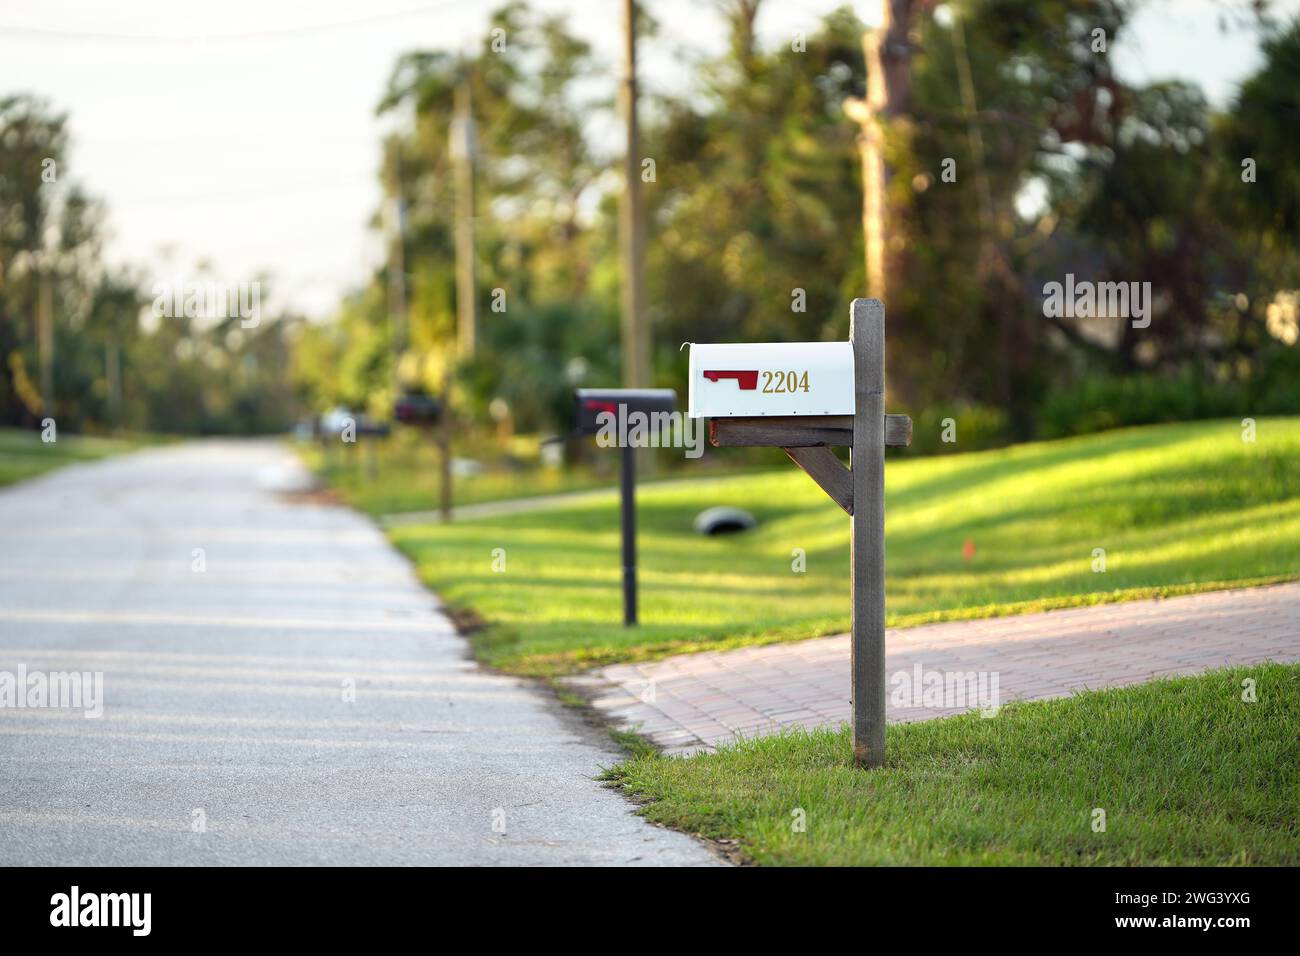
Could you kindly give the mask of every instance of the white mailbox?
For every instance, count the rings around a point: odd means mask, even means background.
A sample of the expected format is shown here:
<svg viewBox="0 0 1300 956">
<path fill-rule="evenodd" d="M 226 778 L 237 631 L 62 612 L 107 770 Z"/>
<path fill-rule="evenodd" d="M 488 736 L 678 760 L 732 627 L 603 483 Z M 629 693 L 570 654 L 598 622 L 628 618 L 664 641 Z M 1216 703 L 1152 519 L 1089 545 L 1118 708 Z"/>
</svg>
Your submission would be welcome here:
<svg viewBox="0 0 1300 956">
<path fill-rule="evenodd" d="M 690 345 L 688 415 L 693 418 L 853 415 L 855 411 L 853 347 L 849 341 L 832 342 L 704 344 Z"/>
</svg>

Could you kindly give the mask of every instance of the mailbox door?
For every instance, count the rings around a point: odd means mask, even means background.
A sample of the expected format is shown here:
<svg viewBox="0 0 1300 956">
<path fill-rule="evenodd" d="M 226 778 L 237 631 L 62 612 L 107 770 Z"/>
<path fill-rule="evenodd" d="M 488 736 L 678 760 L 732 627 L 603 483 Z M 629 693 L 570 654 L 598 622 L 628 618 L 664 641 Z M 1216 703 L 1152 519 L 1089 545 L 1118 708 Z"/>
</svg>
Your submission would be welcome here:
<svg viewBox="0 0 1300 956">
<path fill-rule="evenodd" d="M 691 344 L 688 416 L 709 418 L 724 417 L 853 415 L 855 411 L 853 350 L 850 342 L 818 342 L 810 343 Z"/>
<path fill-rule="evenodd" d="M 606 393 L 597 393 L 593 390 L 578 390 L 576 394 L 575 426 L 577 431 L 584 434 L 595 434 L 600 429 L 597 420 L 602 411 L 617 414 L 618 402 Z"/>
</svg>

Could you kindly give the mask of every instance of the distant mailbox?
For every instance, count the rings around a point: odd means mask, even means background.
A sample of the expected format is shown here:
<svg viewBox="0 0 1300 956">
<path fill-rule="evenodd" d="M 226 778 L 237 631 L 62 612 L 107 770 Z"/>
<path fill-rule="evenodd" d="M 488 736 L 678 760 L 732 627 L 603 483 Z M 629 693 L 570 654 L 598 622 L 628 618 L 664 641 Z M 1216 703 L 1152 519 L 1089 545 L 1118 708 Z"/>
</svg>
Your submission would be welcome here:
<svg viewBox="0 0 1300 956">
<path fill-rule="evenodd" d="M 603 411 L 618 415 L 620 406 L 624 406 L 626 413 L 639 412 L 647 414 L 673 412 L 676 408 L 676 392 L 671 389 L 576 389 L 575 394 L 575 427 L 578 432 L 584 434 L 597 434 L 601 426 L 598 417 Z"/>
<path fill-rule="evenodd" d="M 688 415 L 693 418 L 776 416 L 819 416 L 854 415 L 855 409 L 853 348 L 850 342 L 699 344 L 690 345 Z"/>
<path fill-rule="evenodd" d="M 618 419 L 633 415 L 672 414 L 676 409 L 676 392 L 670 389 L 599 389 L 586 388 L 575 390 L 575 430 L 577 434 L 596 435 L 602 431 L 601 414 L 606 413 L 613 415 L 620 434 L 629 425 L 619 425 Z M 624 626 L 635 626 L 638 617 L 636 557 L 635 476 L 636 448 L 630 442 L 619 441 L 621 460 L 620 487 L 621 561 L 623 589 Z M 646 427 L 656 427 L 652 419 Z"/>
<path fill-rule="evenodd" d="M 356 429 L 356 433 L 361 436 L 376 437 L 387 437 L 391 431 L 390 426 L 385 422 L 376 421 L 368 416 L 364 416 L 357 421 Z"/>
<path fill-rule="evenodd" d="M 397 399 L 394 406 L 395 419 L 404 424 L 426 424 L 438 422 L 441 414 L 441 404 L 435 397 L 421 393 L 411 393 Z"/>
</svg>

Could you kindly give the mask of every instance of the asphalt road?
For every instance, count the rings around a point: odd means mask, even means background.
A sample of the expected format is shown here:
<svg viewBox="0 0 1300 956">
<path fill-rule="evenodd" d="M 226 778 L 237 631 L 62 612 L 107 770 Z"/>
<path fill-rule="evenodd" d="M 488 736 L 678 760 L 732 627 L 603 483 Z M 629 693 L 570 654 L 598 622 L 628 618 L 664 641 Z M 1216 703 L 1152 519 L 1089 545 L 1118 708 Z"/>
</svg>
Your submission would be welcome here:
<svg viewBox="0 0 1300 956">
<path fill-rule="evenodd" d="M 592 778 L 619 757 L 605 738 L 531 685 L 479 669 L 430 594 L 372 524 L 347 509 L 293 501 L 271 489 L 299 473 L 293 457 L 275 443 L 201 441 L 68 468 L 0 492 L 0 680 L 59 672 L 102 674 L 102 716 L 86 717 L 95 702 L 84 695 L 77 706 L 45 707 L 32 695 L 0 702 L 0 865 L 708 864 L 716 861 L 699 842 L 641 821 L 626 800 Z"/>
</svg>

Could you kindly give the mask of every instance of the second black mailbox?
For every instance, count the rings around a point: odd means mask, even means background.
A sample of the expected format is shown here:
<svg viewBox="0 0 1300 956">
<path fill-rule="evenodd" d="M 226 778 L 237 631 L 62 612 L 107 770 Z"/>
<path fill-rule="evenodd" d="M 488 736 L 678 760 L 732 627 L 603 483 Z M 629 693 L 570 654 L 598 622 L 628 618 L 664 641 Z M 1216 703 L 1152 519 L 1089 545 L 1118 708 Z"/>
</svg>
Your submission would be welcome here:
<svg viewBox="0 0 1300 956">
<path fill-rule="evenodd" d="M 676 408 L 676 392 L 670 389 L 577 389 L 575 393 L 575 429 L 578 434 L 594 435 L 602 431 L 602 412 L 614 415 L 614 435 L 627 434 L 617 419 L 634 414 L 650 416 L 674 412 Z M 637 612 L 635 489 L 635 448 L 625 444 L 621 446 L 620 504 L 622 547 L 622 571 L 625 627 L 637 624 Z M 649 430 L 654 427 L 654 419 L 650 418 L 646 425 Z"/>
<path fill-rule="evenodd" d="M 401 396 L 395 401 L 394 408 L 395 419 L 404 424 L 427 425 L 439 422 L 442 412 L 441 402 L 435 397 L 423 392 L 411 392 Z"/>
<path fill-rule="evenodd" d="M 605 389 L 584 388 L 575 390 L 575 429 L 582 434 L 596 434 L 601 428 L 598 416 L 604 411 L 618 416 L 622 405 L 626 414 L 638 412 L 650 415 L 656 413 L 670 413 L 676 410 L 676 392 L 671 389 Z"/>
</svg>

